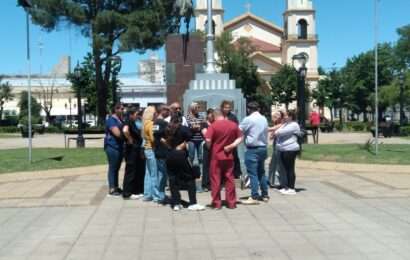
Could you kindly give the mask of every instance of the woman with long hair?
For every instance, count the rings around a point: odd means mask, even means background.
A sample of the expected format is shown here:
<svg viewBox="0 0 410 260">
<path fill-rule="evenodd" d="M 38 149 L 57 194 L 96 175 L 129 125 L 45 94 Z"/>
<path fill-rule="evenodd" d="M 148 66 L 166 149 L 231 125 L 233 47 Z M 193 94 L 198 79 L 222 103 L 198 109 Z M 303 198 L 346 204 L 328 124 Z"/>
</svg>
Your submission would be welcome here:
<svg viewBox="0 0 410 260">
<path fill-rule="evenodd" d="M 193 211 L 204 210 L 204 206 L 197 204 L 195 176 L 193 174 L 192 167 L 189 162 L 187 148 L 187 143 L 190 139 L 192 134 L 189 128 L 182 125 L 182 117 L 180 114 L 174 114 L 171 118 L 170 122 L 167 128 L 165 139 L 163 140 L 169 148 L 169 152 L 167 156 L 166 163 L 170 187 L 172 204 L 174 211 L 182 210 L 181 201 L 180 189 L 185 188 L 187 189 L 189 198 L 189 204 L 188 209 Z"/>
<path fill-rule="evenodd" d="M 273 133 L 274 138 L 276 138 L 276 147 L 283 172 L 286 174 L 287 182 L 288 183 L 284 183 L 283 188 L 279 190 L 282 194 L 287 195 L 292 195 L 296 194 L 295 187 L 296 176 L 295 171 L 295 163 L 296 157 L 300 151 L 300 146 L 298 142 L 298 137 L 300 134 L 300 128 L 297 122 L 295 121 L 296 117 L 296 114 L 294 110 L 284 112 L 284 121 L 282 125 L 276 130 Z"/>
<path fill-rule="evenodd" d="M 145 165 L 144 161 L 144 157 L 142 154 L 142 141 L 141 130 L 138 128 L 136 123 L 138 122 L 139 112 L 135 107 L 130 107 L 127 112 L 128 114 L 128 118 L 123 128 L 124 135 L 126 140 L 125 153 L 125 162 L 126 160 L 125 172 L 123 182 L 123 192 L 122 194 L 124 199 L 138 199 L 143 196 L 144 186 Z"/>
<path fill-rule="evenodd" d="M 143 127 L 144 149 L 144 153 L 146 160 L 146 168 L 144 180 L 144 201 L 153 201 L 157 203 L 162 203 L 159 192 L 159 187 L 158 172 L 156 160 L 155 155 L 153 150 L 154 144 L 154 133 L 153 128 L 156 110 L 154 106 L 148 106 L 145 110 L 143 116 Z"/>
</svg>

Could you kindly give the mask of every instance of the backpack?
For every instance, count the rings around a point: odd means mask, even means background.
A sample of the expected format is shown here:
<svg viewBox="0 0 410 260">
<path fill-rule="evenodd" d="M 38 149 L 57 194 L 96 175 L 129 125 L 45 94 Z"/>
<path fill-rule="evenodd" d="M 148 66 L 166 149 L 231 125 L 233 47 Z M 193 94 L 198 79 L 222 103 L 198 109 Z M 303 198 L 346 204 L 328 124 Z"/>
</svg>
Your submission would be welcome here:
<svg viewBox="0 0 410 260">
<path fill-rule="evenodd" d="M 297 141 L 298 143 L 300 148 L 299 152 L 299 156 L 301 155 L 302 151 L 302 146 L 304 142 L 305 138 L 307 135 L 307 131 L 303 129 L 299 130 L 301 131 L 297 131 L 294 135 L 297 137 Z"/>
</svg>

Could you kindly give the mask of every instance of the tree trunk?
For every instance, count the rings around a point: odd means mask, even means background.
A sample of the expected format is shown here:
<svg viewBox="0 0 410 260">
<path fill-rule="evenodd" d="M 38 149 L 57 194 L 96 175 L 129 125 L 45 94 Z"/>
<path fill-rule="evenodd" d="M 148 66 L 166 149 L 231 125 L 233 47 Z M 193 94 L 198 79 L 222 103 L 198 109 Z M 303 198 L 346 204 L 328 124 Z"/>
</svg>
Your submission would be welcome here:
<svg viewBox="0 0 410 260">
<path fill-rule="evenodd" d="M 101 126 L 104 125 L 106 116 L 107 114 L 107 83 L 106 85 L 103 79 L 102 67 L 101 54 L 97 47 L 95 45 L 95 40 L 93 40 L 93 57 L 95 65 L 96 88 L 97 96 L 97 124 Z"/>
<path fill-rule="evenodd" d="M 339 111 L 339 118 L 340 126 L 343 126 L 343 117 L 342 119 L 343 115 L 343 108 L 340 108 Z"/>
<path fill-rule="evenodd" d="M 333 124 L 334 118 L 333 113 L 334 115 L 334 109 L 336 108 L 332 107 L 330 110 L 331 114 L 331 121 Z"/>
<path fill-rule="evenodd" d="M 1 105 L 0 108 L 0 120 L 2 120 L 3 116 L 3 105 Z"/>
<path fill-rule="evenodd" d="M 51 110 L 45 110 L 46 116 L 46 122 L 51 123 Z"/>
</svg>

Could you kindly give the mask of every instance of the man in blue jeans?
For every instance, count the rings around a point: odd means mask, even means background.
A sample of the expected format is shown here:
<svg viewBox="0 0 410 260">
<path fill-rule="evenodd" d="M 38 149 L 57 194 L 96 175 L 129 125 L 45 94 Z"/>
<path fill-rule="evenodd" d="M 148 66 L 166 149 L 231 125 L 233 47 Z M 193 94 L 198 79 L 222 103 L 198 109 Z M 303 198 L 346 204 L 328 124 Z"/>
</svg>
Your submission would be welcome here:
<svg viewBox="0 0 410 260">
<path fill-rule="evenodd" d="M 249 115 L 243 119 L 239 126 L 239 127 L 243 133 L 246 147 L 245 158 L 245 163 L 250 180 L 251 192 L 251 196 L 247 199 L 242 201 L 243 204 L 248 205 L 258 204 L 260 200 L 267 202 L 269 200 L 267 180 L 265 173 L 265 161 L 267 157 L 268 133 L 268 123 L 265 117 L 259 113 L 259 104 L 256 102 L 250 102 L 247 106 L 247 111 Z M 258 192 L 260 187 L 261 193 Z"/>
</svg>

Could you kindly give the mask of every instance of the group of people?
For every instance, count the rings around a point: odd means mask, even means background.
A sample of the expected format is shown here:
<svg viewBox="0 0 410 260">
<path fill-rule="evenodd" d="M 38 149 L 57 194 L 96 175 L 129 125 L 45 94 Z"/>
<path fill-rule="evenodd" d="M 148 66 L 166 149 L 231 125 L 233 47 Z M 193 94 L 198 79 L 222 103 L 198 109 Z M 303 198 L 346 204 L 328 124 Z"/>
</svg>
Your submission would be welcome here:
<svg viewBox="0 0 410 260">
<path fill-rule="evenodd" d="M 226 207 L 232 209 L 236 207 L 237 201 L 235 179 L 240 177 L 242 173 L 237 147 L 243 142 L 246 148 L 244 159 L 246 171 L 249 177 L 251 194 L 248 198 L 241 201 L 242 204 L 256 204 L 269 201 L 269 185 L 278 189 L 284 195 L 295 195 L 295 160 L 300 148 L 298 140 L 299 126 L 295 121 L 295 113 L 291 111 L 277 111 L 272 114 L 273 127 L 269 127 L 267 118 L 261 114 L 258 102 L 247 103 L 247 116 L 240 123 L 232 111 L 232 104 L 224 100 L 219 108 L 206 110 L 206 117 L 199 114 L 199 105 L 195 103 L 191 104 L 187 116 L 183 115 L 181 105 L 177 102 L 170 105 L 149 106 L 143 110 L 129 107 L 125 114 L 123 104 L 116 104 L 106 121 L 104 147 L 108 161 L 108 196 L 121 196 L 125 199 L 139 199 L 165 205 L 170 204 L 174 211 L 178 211 L 185 207 L 191 210 L 204 210 L 206 207 L 197 203 L 196 192 L 211 191 L 211 208 L 221 209 L 222 205 L 221 192 L 224 187 Z M 268 178 L 265 173 L 265 162 L 268 156 L 269 139 L 273 139 L 273 152 Z M 125 169 L 122 190 L 119 186 L 119 172 L 123 159 L 125 159 Z M 189 199 L 188 204 L 181 199 L 180 190 L 187 190 Z M 199 187 L 195 181 L 201 179 Z M 171 196 L 165 195 L 168 189 Z"/>
</svg>

